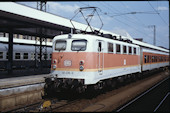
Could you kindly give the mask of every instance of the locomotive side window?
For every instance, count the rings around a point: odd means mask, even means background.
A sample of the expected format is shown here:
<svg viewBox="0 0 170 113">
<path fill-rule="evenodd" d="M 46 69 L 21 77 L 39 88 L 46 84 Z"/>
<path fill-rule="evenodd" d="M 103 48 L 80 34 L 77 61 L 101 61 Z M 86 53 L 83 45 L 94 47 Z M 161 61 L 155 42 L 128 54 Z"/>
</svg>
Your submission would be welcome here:
<svg viewBox="0 0 170 113">
<path fill-rule="evenodd" d="M 28 59 L 28 53 L 24 53 L 23 59 Z"/>
<path fill-rule="evenodd" d="M 87 40 L 74 40 L 73 39 L 72 44 L 71 50 L 74 51 L 85 51 L 86 50 Z"/>
<path fill-rule="evenodd" d="M 112 43 L 108 43 L 108 51 L 109 53 L 113 53 L 113 44 Z"/>
<path fill-rule="evenodd" d="M 116 44 L 116 53 L 121 53 L 121 51 L 120 44 Z"/>
<path fill-rule="evenodd" d="M 20 59 L 21 57 L 20 53 L 15 53 L 15 59 Z"/>
<path fill-rule="evenodd" d="M 134 55 L 136 55 L 136 48 L 134 46 Z"/>
<path fill-rule="evenodd" d="M 0 52 L 0 59 L 3 59 L 3 52 Z"/>
<path fill-rule="evenodd" d="M 123 54 L 126 54 L 127 53 L 127 49 L 125 45 L 123 45 Z"/>
<path fill-rule="evenodd" d="M 55 50 L 60 50 L 58 51 L 62 50 L 65 50 L 66 48 L 66 41 L 64 40 L 57 40 L 55 46 Z"/>
<path fill-rule="evenodd" d="M 128 50 L 129 48 L 129 54 L 132 54 L 132 47 L 129 46 Z"/>
</svg>

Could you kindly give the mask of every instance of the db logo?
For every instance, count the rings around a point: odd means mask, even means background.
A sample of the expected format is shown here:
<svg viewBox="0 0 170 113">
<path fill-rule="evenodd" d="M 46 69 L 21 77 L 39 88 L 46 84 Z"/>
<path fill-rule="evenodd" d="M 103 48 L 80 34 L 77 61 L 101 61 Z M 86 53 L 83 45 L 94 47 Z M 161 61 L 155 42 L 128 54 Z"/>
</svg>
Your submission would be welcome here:
<svg viewBox="0 0 170 113">
<path fill-rule="evenodd" d="M 64 62 L 64 66 L 71 66 L 71 61 L 69 60 L 65 60 Z"/>
</svg>

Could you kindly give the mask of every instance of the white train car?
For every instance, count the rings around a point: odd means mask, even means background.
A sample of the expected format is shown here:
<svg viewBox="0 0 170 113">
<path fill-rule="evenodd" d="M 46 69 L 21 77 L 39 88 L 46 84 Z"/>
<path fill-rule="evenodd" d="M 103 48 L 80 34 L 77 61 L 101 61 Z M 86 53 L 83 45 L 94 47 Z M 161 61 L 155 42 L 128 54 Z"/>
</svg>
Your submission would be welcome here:
<svg viewBox="0 0 170 113">
<path fill-rule="evenodd" d="M 156 69 L 162 67 L 170 66 L 168 65 L 169 58 L 169 54 L 168 50 L 148 44 L 136 40 L 132 40 L 133 43 L 129 43 L 129 41 L 121 40 L 122 39 L 107 38 L 102 36 L 87 34 L 68 34 L 62 35 L 57 36 L 53 39 L 52 56 L 51 72 L 51 76 L 45 79 L 46 84 L 44 89 L 48 89 L 53 92 L 55 91 L 59 92 L 64 90 L 66 91 L 71 88 L 79 92 L 83 92 L 86 88 L 91 86 L 95 89 L 100 89 L 104 87 L 104 86 L 109 87 L 114 85 L 116 81 L 121 81 L 125 78 L 133 78 L 135 74 L 140 75 L 144 71 Z"/>
<path fill-rule="evenodd" d="M 137 45 L 117 40 L 115 40 L 99 36 L 87 34 L 70 34 L 68 35 L 64 35 L 56 36 L 53 40 L 53 47 L 51 71 L 51 78 L 46 78 L 46 83 L 49 84 L 53 83 L 54 87 L 59 90 L 63 88 L 64 87 L 68 87 L 66 88 L 72 87 L 81 92 L 80 89 L 84 90 L 88 86 L 94 85 L 96 89 L 102 88 L 104 84 L 110 85 L 114 82 L 114 78 L 120 78 L 124 75 L 129 75 L 135 73 L 141 73 L 140 56 L 140 47 Z"/>
<path fill-rule="evenodd" d="M 141 69 L 142 73 L 143 71 L 147 71 L 160 68 L 163 67 L 169 66 L 169 50 L 155 46 L 153 46 L 153 45 L 142 42 L 135 40 L 133 40 L 133 44 L 134 43 L 140 46 L 141 52 L 141 67 L 142 71 Z"/>
</svg>

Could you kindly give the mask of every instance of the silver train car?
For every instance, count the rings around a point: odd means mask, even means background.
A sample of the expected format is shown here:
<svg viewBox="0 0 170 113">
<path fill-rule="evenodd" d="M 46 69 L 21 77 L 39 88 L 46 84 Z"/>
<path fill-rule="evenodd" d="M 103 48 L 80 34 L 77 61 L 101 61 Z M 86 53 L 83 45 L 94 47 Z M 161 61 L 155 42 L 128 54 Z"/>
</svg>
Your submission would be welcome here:
<svg viewBox="0 0 170 113">
<path fill-rule="evenodd" d="M 13 69 L 21 69 L 34 68 L 35 66 L 35 46 L 33 45 L 27 45 L 30 44 L 35 44 L 35 41 L 30 40 L 18 39 L 14 39 L 13 52 Z M 0 38 L 0 69 L 1 71 L 9 69 L 8 68 L 8 49 L 7 38 L 1 37 Z M 51 61 L 52 47 L 48 46 L 47 49 L 47 54 L 42 54 L 44 55 L 40 56 L 39 52 L 37 52 L 38 54 L 36 55 L 38 60 L 37 67 L 38 67 L 40 63 L 39 61 L 40 57 L 42 58 L 42 63 L 44 68 L 50 68 L 51 64 Z M 20 45 L 22 44 L 28 44 L 26 45 Z M 46 61 L 45 59 L 46 56 Z"/>
</svg>

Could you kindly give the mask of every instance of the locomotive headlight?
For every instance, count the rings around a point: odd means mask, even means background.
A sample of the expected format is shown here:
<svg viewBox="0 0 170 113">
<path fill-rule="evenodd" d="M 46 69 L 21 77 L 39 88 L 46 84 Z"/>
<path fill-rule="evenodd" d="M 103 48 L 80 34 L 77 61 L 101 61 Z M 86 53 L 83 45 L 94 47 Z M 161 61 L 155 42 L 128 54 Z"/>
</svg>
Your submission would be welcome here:
<svg viewBox="0 0 170 113">
<path fill-rule="evenodd" d="M 80 62 L 80 65 L 84 65 L 84 61 L 82 59 Z"/>
<path fill-rule="evenodd" d="M 53 64 L 56 64 L 57 62 L 57 60 L 55 58 L 53 61 Z"/>
<path fill-rule="evenodd" d="M 56 69 L 56 65 L 53 65 L 53 69 Z"/>
<path fill-rule="evenodd" d="M 82 70 L 83 72 L 84 68 L 81 64 L 80 69 L 81 72 Z"/>
</svg>

